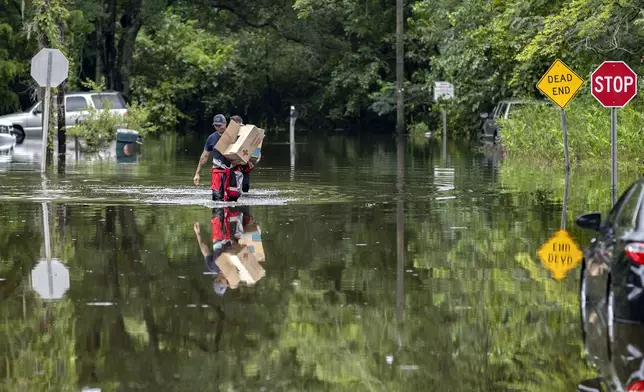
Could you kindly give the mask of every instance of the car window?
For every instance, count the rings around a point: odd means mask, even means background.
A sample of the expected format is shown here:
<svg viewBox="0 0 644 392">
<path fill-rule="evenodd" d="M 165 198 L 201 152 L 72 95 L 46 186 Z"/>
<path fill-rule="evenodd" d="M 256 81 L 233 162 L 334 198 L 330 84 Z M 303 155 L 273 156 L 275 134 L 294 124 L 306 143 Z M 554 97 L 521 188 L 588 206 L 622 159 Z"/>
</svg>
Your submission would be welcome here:
<svg viewBox="0 0 644 392">
<path fill-rule="evenodd" d="M 518 109 L 525 104 L 521 103 L 513 103 L 509 105 L 509 108 L 507 116 L 508 119 L 511 118 L 512 114 Z"/>
<path fill-rule="evenodd" d="M 503 102 L 499 102 L 495 107 L 493 114 L 494 117 L 498 116 L 502 111 L 502 108 L 505 108 L 507 104 L 508 103 Z"/>
<path fill-rule="evenodd" d="M 618 212 L 615 221 L 615 227 L 619 228 L 622 230 L 631 230 L 635 228 L 635 224 L 639 210 L 641 191 L 641 185 L 635 184 L 629 195 L 628 199 L 626 199 Z"/>
<path fill-rule="evenodd" d="M 66 106 L 65 108 L 67 112 L 77 112 L 87 108 L 87 101 L 82 97 L 67 97 L 66 100 Z"/>
<path fill-rule="evenodd" d="M 38 109 L 39 111 L 41 108 L 41 102 L 36 103 L 33 107 L 29 109 L 29 112 L 33 112 L 32 113 Z"/>
<path fill-rule="evenodd" d="M 508 105 L 507 103 L 503 103 L 499 108 L 499 111 L 495 114 L 495 118 L 502 118 L 504 115 L 506 111 Z"/>
<path fill-rule="evenodd" d="M 107 107 L 111 109 L 125 109 L 125 102 L 120 94 L 92 94 L 91 97 L 94 104 L 97 109 L 103 109 Z"/>
<path fill-rule="evenodd" d="M 609 213 L 605 223 L 605 228 L 611 228 L 615 227 L 619 213 L 624 205 L 629 201 L 630 197 L 635 189 L 634 186 L 625 191 L 622 195 L 617 201 L 615 205 Z"/>
</svg>

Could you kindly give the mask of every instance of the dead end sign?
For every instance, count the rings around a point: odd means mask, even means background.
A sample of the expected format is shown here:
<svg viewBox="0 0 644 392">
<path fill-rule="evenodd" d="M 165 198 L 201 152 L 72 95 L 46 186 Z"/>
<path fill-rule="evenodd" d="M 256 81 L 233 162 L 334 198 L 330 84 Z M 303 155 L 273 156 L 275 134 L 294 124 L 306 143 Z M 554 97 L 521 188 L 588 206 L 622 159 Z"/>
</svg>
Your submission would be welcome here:
<svg viewBox="0 0 644 392">
<path fill-rule="evenodd" d="M 584 82 L 582 78 L 578 75 L 569 67 L 560 60 L 558 58 L 550 67 L 537 84 L 537 88 L 545 95 L 561 108 L 564 109 L 580 89 Z"/>
</svg>

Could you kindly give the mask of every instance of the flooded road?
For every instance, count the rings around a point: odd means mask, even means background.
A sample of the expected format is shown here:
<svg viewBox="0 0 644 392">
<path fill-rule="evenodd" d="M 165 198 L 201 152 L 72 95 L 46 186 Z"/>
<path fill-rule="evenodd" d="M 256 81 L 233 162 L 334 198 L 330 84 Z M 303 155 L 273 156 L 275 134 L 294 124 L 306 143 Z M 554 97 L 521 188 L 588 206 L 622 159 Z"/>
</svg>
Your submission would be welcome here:
<svg viewBox="0 0 644 392">
<path fill-rule="evenodd" d="M 44 180 L 37 171 L 40 157 L 23 152 L 0 168 L 0 319 L 0 389 L 14 391 L 76 391 L 92 387 L 103 391 L 154 390 L 174 391 L 209 390 L 567 391 L 593 374 L 583 358 L 578 299 L 579 270 L 555 282 L 536 256 L 538 247 L 561 226 L 562 204 L 559 189 L 524 189 L 501 182 L 499 154 L 476 152 L 468 145 L 448 145 L 446 154 L 434 139 L 418 146 L 406 141 L 398 149 L 393 137 L 331 135 L 298 139 L 296 167 L 290 167 L 288 144 L 265 142 L 261 164 L 251 175 L 251 192 L 240 199 L 239 207 L 213 203 L 207 186 L 195 187 L 191 181 L 203 141 L 172 136 L 146 141 L 141 155 L 129 160 L 69 161 L 65 175 L 52 174 Z M 222 282 L 211 255 L 219 218 L 244 218 L 244 229 L 262 243 L 264 258 L 248 273 L 254 284 Z M 57 261 L 57 273 L 47 273 L 46 253 Z M 568 212 L 568 226 L 585 206 L 577 205 Z M 589 236 L 569 227 L 581 245 Z"/>
</svg>

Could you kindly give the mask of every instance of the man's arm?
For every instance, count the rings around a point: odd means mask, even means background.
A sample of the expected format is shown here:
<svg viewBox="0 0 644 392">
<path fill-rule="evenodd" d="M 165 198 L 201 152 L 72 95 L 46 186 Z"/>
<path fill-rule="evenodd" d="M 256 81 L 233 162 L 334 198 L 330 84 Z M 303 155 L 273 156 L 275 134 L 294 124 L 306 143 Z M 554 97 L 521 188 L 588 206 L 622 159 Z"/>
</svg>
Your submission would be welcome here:
<svg viewBox="0 0 644 392">
<path fill-rule="evenodd" d="M 196 171 L 194 178 L 194 183 L 195 185 L 199 185 L 200 177 L 200 173 L 202 166 L 206 164 L 211 158 L 212 152 L 211 152 L 204 150 L 201 155 Z"/>
<path fill-rule="evenodd" d="M 205 243 L 201 237 L 200 226 L 198 222 L 194 222 L 194 228 L 195 234 L 202 254 L 205 258 L 211 254 L 210 249 L 210 247 Z"/>
</svg>

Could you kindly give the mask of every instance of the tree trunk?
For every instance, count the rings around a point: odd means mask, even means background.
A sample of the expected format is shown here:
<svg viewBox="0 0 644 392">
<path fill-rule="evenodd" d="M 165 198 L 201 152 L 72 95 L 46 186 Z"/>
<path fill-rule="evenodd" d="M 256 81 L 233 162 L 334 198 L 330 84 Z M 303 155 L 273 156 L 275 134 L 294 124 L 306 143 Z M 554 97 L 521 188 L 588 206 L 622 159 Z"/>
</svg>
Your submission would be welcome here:
<svg viewBox="0 0 644 392">
<path fill-rule="evenodd" d="M 115 67 L 116 50 L 115 46 L 116 38 L 116 30 L 117 8 L 116 0 L 108 0 L 107 7 L 107 18 L 104 25 L 103 34 L 104 35 L 102 57 L 103 55 L 102 62 L 106 85 L 106 89 L 113 90 L 114 88 L 114 76 L 116 72 Z"/>
<path fill-rule="evenodd" d="M 58 87 L 57 96 L 57 122 L 58 134 L 57 132 L 58 140 L 58 173 L 65 173 L 66 143 L 66 135 L 65 102 L 65 94 L 67 87 L 67 79 Z M 62 48 L 64 41 L 64 30 L 62 21 L 58 21 L 58 32 L 59 44 Z"/>
<path fill-rule="evenodd" d="M 136 38 L 142 26 L 141 12 L 142 0 L 133 0 L 125 10 L 120 20 L 120 22 L 123 32 L 120 37 L 118 45 L 118 61 L 116 69 L 115 85 L 115 89 L 122 91 L 127 97 L 130 92 L 130 83 L 129 79 L 131 74 Z"/>
<path fill-rule="evenodd" d="M 102 73 L 101 62 L 102 53 L 101 30 L 101 25 L 100 21 L 95 23 L 96 37 L 96 48 L 95 71 L 95 83 L 98 84 L 100 83 Z"/>
<path fill-rule="evenodd" d="M 397 112 L 397 134 L 404 134 L 404 94 L 403 90 L 404 74 L 404 30 L 403 26 L 404 20 L 403 16 L 404 8 L 404 0 L 397 0 L 396 3 L 396 90 Z"/>
<path fill-rule="evenodd" d="M 58 88 L 57 97 L 57 105 L 58 147 L 58 169 L 59 173 L 64 173 L 66 160 L 66 136 L 65 105 L 65 100 L 64 100 L 67 83 L 65 80 Z"/>
</svg>

